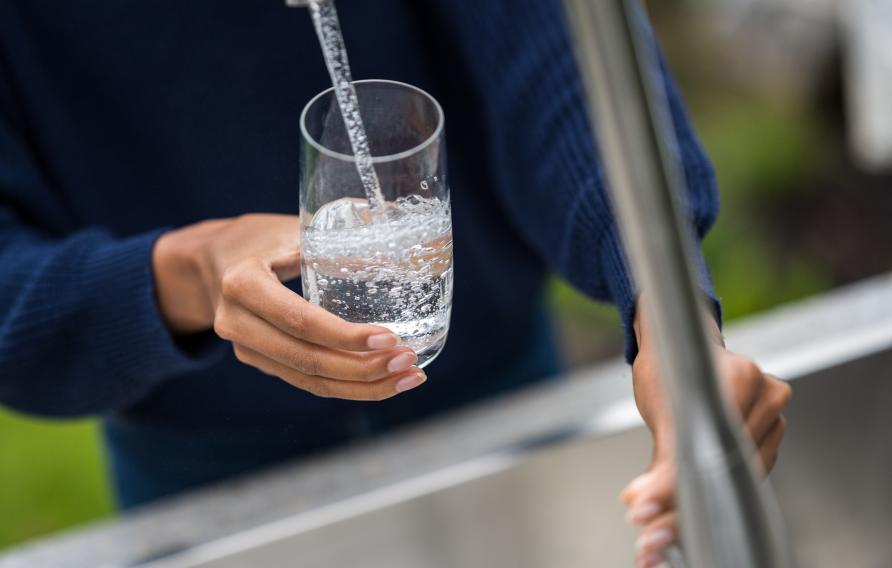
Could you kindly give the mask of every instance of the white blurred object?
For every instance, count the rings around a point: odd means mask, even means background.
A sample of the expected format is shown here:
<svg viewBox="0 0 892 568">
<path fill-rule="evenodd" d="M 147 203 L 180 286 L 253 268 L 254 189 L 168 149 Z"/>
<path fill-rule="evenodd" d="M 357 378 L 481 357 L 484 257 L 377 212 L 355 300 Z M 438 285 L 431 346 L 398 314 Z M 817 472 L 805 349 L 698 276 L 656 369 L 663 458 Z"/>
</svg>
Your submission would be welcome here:
<svg viewBox="0 0 892 568">
<path fill-rule="evenodd" d="M 772 94 L 775 98 L 796 101 L 809 97 L 820 83 L 825 66 L 837 44 L 835 0 L 704 0 L 703 5 L 707 6 L 713 29 L 727 46 L 723 56 L 728 64 L 727 72 L 735 75 L 751 89 Z"/>
<path fill-rule="evenodd" d="M 864 167 L 874 170 L 892 169 L 892 0 L 843 0 L 837 4 L 844 22 L 846 62 L 845 68 L 850 140 L 855 156 Z"/>
<path fill-rule="evenodd" d="M 844 53 L 844 89 L 847 102 L 847 123 L 849 143 L 855 158 L 863 168 L 875 171 L 892 170 L 892 0 L 703 0 L 696 4 L 710 8 L 704 11 L 711 20 L 711 26 L 725 44 L 730 73 L 757 91 L 768 92 L 776 99 L 798 101 L 808 98 L 820 85 L 826 65 L 837 48 Z"/>
</svg>

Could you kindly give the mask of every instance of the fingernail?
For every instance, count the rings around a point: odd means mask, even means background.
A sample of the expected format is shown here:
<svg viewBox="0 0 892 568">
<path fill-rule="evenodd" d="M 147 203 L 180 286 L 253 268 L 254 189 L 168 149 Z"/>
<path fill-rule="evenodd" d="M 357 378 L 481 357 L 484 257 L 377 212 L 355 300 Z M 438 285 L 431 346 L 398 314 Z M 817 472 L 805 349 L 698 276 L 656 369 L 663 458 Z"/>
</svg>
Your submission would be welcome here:
<svg viewBox="0 0 892 568">
<path fill-rule="evenodd" d="M 635 545 L 638 550 L 653 549 L 660 550 L 670 543 L 674 538 L 673 532 L 669 529 L 660 529 L 641 535 L 636 541 Z"/>
<path fill-rule="evenodd" d="M 647 501 L 635 506 L 629 511 L 626 517 L 627 521 L 633 524 L 644 524 L 658 515 L 662 509 L 658 503 L 653 501 Z"/>
<path fill-rule="evenodd" d="M 412 366 L 416 362 L 418 358 L 416 354 L 412 352 L 407 352 L 397 355 L 388 362 L 387 369 L 390 373 L 394 373 L 405 370 Z"/>
<path fill-rule="evenodd" d="M 423 373 L 419 373 L 404 378 L 398 381 L 395 386 L 396 392 L 401 393 L 409 390 L 415 388 L 425 382 L 426 377 Z"/>
<path fill-rule="evenodd" d="M 400 338 L 392 333 L 380 333 L 368 337 L 367 342 L 367 346 L 372 349 L 384 349 L 397 346 L 400 342 Z"/>
</svg>

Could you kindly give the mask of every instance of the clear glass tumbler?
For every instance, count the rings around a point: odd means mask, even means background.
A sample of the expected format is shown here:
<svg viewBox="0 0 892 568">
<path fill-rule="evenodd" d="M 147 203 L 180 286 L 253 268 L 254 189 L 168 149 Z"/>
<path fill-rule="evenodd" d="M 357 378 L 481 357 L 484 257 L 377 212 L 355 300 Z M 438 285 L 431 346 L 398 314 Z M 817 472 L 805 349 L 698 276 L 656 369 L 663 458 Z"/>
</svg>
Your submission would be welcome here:
<svg viewBox="0 0 892 568">
<path fill-rule="evenodd" d="M 421 89 L 394 81 L 370 80 L 354 82 L 374 164 L 385 202 L 375 210 L 371 208 L 357 170 L 348 135 L 332 88 L 320 93 L 307 104 L 300 119 L 304 141 L 301 159 L 300 209 L 301 217 L 302 284 L 304 298 L 349 321 L 378 324 L 390 329 L 418 354 L 421 368 L 432 361 L 444 347 L 448 331 L 453 287 L 451 214 L 446 172 L 443 110 L 437 101 Z"/>
</svg>

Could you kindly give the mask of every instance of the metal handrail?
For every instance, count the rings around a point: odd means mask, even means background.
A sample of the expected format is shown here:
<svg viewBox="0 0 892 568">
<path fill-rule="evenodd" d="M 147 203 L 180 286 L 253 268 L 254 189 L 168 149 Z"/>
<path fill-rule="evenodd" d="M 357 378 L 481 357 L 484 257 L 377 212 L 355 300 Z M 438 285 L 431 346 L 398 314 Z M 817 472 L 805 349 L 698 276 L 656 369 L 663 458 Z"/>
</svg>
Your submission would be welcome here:
<svg viewBox="0 0 892 568">
<path fill-rule="evenodd" d="M 641 10 L 636 0 L 565 0 L 591 113 L 596 122 L 600 149 L 607 169 L 611 196 L 634 276 L 647 298 L 644 308 L 653 327 L 663 377 L 672 408 L 676 433 L 679 505 L 684 553 L 692 568 L 789 568 L 795 565 L 777 502 L 750 462 L 754 446 L 742 433 L 741 423 L 725 408 L 702 314 L 707 310 L 694 276 L 693 239 L 683 220 L 679 203 L 683 196 L 683 176 L 677 161 L 665 87 L 653 77 L 660 77 L 653 43 L 645 28 Z"/>
</svg>

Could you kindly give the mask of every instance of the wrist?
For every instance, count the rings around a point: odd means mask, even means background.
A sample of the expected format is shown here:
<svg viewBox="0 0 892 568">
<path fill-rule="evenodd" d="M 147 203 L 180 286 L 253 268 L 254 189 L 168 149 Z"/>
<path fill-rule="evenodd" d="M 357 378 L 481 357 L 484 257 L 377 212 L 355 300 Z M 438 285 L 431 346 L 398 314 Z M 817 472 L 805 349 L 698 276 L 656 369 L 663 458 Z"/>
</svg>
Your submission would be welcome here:
<svg viewBox="0 0 892 568">
<path fill-rule="evenodd" d="M 211 328 L 213 324 L 213 310 L 202 276 L 203 256 L 202 251 L 203 247 L 202 230 L 195 230 L 202 225 L 197 225 L 171 231 L 162 235 L 157 241 L 153 250 L 152 265 L 156 289 L 156 298 L 159 309 L 170 331 L 177 336 L 201 332 Z"/>
</svg>

